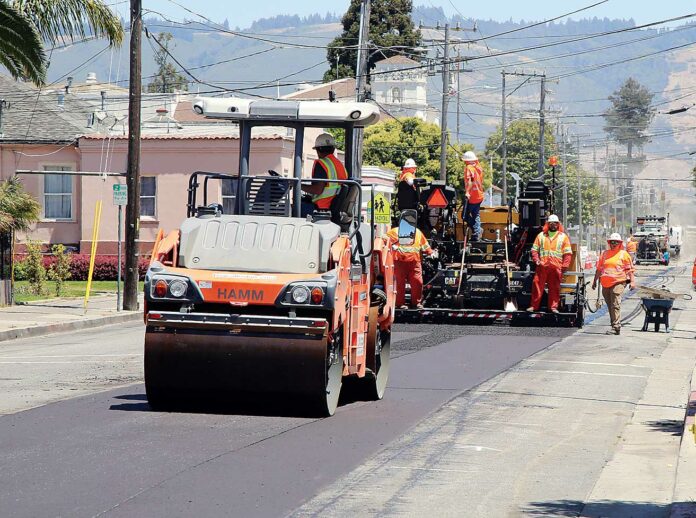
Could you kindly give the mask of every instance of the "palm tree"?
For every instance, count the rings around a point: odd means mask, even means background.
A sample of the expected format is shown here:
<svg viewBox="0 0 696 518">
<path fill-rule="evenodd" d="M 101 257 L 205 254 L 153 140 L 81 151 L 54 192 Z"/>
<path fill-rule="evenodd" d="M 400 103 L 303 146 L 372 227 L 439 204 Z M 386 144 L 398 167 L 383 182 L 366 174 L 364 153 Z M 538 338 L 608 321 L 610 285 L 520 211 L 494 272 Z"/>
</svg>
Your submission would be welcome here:
<svg viewBox="0 0 696 518">
<path fill-rule="evenodd" d="M 73 41 L 87 37 L 90 33 L 96 37 L 106 37 L 111 45 L 118 46 L 124 41 L 124 29 L 119 19 L 102 0 L 0 0 L 0 64 L 4 65 L 14 78 L 26 77 L 38 86 L 45 82 L 47 61 L 41 40 L 53 45 L 65 39 Z"/>
<path fill-rule="evenodd" d="M 16 176 L 4 182 L 0 183 L 0 233 L 4 233 L 29 230 L 30 226 L 38 220 L 40 216 L 40 206 L 36 199 L 24 190 L 23 185 Z"/>
</svg>

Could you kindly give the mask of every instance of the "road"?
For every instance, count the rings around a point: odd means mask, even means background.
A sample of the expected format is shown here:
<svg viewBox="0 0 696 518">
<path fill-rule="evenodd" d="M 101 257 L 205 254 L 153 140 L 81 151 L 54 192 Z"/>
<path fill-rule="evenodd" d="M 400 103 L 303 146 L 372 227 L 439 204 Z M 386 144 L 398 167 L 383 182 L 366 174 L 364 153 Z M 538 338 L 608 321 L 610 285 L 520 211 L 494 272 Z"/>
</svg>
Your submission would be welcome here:
<svg viewBox="0 0 696 518">
<path fill-rule="evenodd" d="M 380 402 L 345 402 L 329 420 L 304 417 L 296 411 L 271 407 L 206 408 L 178 413 L 151 412 L 145 399 L 142 377 L 142 326 L 133 324 L 14 342 L 0 348 L 0 388 L 9 395 L 0 402 L 0 516 L 128 516 L 331 516 L 428 514 L 436 505 L 442 516 L 483 516 L 579 514 L 595 496 L 617 493 L 611 482 L 620 477 L 602 477 L 608 467 L 633 474 L 632 483 L 652 502 L 669 501 L 673 468 L 676 437 L 655 433 L 656 425 L 641 431 L 656 465 L 636 456 L 614 464 L 618 438 L 636 416 L 650 423 L 675 422 L 684 408 L 672 402 L 686 376 L 680 371 L 694 364 L 689 332 L 676 329 L 672 339 L 684 338 L 675 361 L 668 361 L 672 350 L 663 336 L 637 332 L 640 322 L 635 295 L 625 303 L 626 331 L 619 342 L 606 334 L 606 316 L 592 317 L 593 322 L 578 334 L 573 329 L 400 325 L 394 330 L 392 371 L 387 396 Z M 674 284 L 679 291 L 690 282 L 684 268 L 674 267 L 665 276 L 659 268 L 639 272 L 644 281 Z"/>
<path fill-rule="evenodd" d="M 0 351 L 2 384 L 12 389 L 0 420 L 0 516 L 220 516 L 280 516 L 291 512 L 322 488 L 359 465 L 456 396 L 503 371 L 568 334 L 567 330 L 550 329 L 540 338 L 539 330 L 442 326 L 399 326 L 394 334 L 392 373 L 386 398 L 376 403 L 356 402 L 342 405 L 332 419 L 317 419 L 294 416 L 261 415 L 212 413 L 154 413 L 147 406 L 142 383 L 64 400 L 66 391 L 98 390 L 114 377 L 117 384 L 141 374 L 138 352 L 142 342 L 142 326 L 133 324 L 48 337 L 32 348 L 31 341 L 18 341 Z M 13 414 L 23 404 L 29 407 L 41 403 L 62 400 Z M 112 373 L 100 378 L 98 373 L 105 370 Z"/>
</svg>

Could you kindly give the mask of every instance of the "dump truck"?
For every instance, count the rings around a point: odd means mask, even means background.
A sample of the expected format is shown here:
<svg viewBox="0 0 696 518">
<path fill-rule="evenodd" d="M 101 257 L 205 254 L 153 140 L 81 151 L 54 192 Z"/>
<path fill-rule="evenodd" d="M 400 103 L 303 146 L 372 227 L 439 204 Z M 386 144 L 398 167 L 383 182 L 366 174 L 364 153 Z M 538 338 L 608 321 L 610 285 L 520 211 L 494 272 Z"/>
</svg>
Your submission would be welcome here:
<svg viewBox="0 0 696 518">
<path fill-rule="evenodd" d="M 531 254 L 531 248 L 537 235 L 542 229 L 549 214 L 550 195 L 548 187 L 539 181 L 528 181 L 516 206 L 482 207 L 480 214 L 483 234 L 481 239 L 474 242 L 468 239 L 468 230 L 463 220 L 465 204 L 454 188 L 441 181 L 419 182 L 420 202 L 417 212 L 417 225 L 438 253 L 437 259 L 423 258 L 423 309 L 397 309 L 397 322 L 434 322 L 472 324 L 504 323 L 518 325 L 582 326 L 584 322 L 586 284 L 574 244 L 571 268 L 562 279 L 560 313 L 523 311 L 529 306 L 535 267 Z M 401 226 L 407 226 L 402 217 Z M 404 236 L 409 232 L 404 227 Z"/>
<path fill-rule="evenodd" d="M 295 400 L 313 413 L 329 417 L 335 412 L 344 380 L 349 380 L 353 391 L 361 397 L 374 400 L 383 398 L 389 373 L 390 341 L 395 299 L 392 252 L 385 237 L 376 235 L 372 221 L 361 221 L 362 191 L 357 156 L 353 153 L 355 132 L 379 120 L 379 110 L 370 103 L 333 103 L 321 101 L 276 101 L 199 97 L 192 106 L 196 112 L 207 117 L 239 122 L 239 164 L 237 174 L 197 171 L 189 177 L 186 217 L 178 229 L 167 233 L 160 229 L 145 280 L 145 384 L 148 401 L 155 410 L 175 407 L 187 396 L 199 394 L 233 402 L 238 398 L 262 395 L 278 400 Z M 328 210 L 318 210 L 306 217 L 301 217 L 302 185 L 325 181 L 303 176 L 303 142 L 307 128 L 342 128 L 346 138 L 345 164 L 349 179 L 334 181 L 340 187 Z M 286 177 L 274 172 L 253 171 L 250 156 L 252 130 L 261 126 L 289 128 L 294 131 L 293 175 Z"/>
</svg>

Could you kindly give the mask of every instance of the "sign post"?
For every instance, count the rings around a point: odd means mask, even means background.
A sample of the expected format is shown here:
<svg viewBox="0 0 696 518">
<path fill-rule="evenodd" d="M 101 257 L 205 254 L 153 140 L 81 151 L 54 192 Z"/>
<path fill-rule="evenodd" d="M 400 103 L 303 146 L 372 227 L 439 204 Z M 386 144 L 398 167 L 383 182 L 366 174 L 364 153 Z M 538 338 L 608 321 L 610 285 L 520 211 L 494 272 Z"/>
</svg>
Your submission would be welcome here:
<svg viewBox="0 0 696 518">
<path fill-rule="evenodd" d="M 117 266 L 117 311 L 121 311 L 121 290 L 122 268 L 122 207 L 127 204 L 127 185 L 123 184 L 115 184 L 113 187 L 113 201 L 114 205 L 118 206 L 118 216 L 117 223 L 118 227 L 117 234 L 117 247 L 118 251 Z"/>
<path fill-rule="evenodd" d="M 391 209 L 389 201 L 381 192 L 374 195 L 374 200 L 368 201 L 367 210 L 368 218 L 370 217 L 370 213 L 374 210 L 374 220 L 375 224 L 382 224 L 391 225 Z"/>
</svg>

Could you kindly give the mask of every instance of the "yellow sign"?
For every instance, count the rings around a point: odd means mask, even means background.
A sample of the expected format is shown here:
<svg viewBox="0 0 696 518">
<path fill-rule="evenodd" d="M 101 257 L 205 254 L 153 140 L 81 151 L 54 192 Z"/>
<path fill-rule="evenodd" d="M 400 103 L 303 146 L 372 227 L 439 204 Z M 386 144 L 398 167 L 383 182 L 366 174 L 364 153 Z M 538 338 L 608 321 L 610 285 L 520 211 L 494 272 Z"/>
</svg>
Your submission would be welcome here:
<svg viewBox="0 0 696 518">
<path fill-rule="evenodd" d="M 368 221 L 374 205 L 374 222 L 377 224 L 391 224 L 391 209 L 389 201 L 382 193 L 376 193 L 373 200 L 368 202 L 367 208 L 368 216 Z"/>
</svg>

